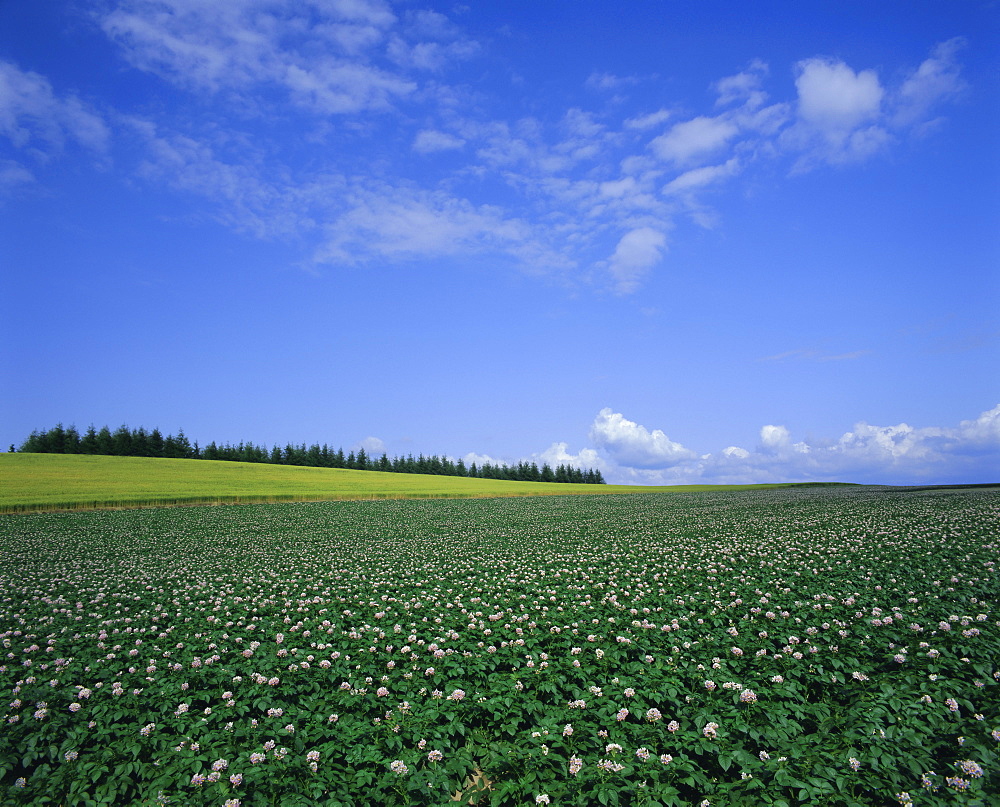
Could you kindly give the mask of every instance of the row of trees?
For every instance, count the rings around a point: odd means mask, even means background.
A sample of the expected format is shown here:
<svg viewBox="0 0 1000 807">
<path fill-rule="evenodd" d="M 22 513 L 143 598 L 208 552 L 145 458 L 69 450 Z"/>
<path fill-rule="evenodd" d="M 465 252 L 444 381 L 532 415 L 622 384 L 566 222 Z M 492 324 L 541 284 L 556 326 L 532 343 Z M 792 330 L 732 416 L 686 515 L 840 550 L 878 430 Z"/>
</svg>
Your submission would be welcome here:
<svg viewBox="0 0 1000 807">
<path fill-rule="evenodd" d="M 197 442 L 191 443 L 182 430 L 176 435 L 164 435 L 160 430 L 132 429 L 124 425 L 112 432 L 107 426 L 97 429 L 92 425 L 81 435 L 74 426 L 64 427 L 60 424 L 45 431 L 33 431 L 17 450 L 26 453 L 60 453 L 218 460 L 410 473 L 431 474 L 525 481 L 605 484 L 601 471 L 592 469 L 582 470 L 563 463 L 554 468 L 545 463 L 540 467 L 534 462 L 520 462 L 515 465 L 484 463 L 466 465 L 462 459 L 424 455 L 389 458 L 384 452 L 378 459 L 369 455 L 363 447 L 345 454 L 342 448 L 333 449 L 325 444 L 275 446 L 271 448 L 243 442 L 236 445 L 210 443 L 203 448 Z"/>
</svg>

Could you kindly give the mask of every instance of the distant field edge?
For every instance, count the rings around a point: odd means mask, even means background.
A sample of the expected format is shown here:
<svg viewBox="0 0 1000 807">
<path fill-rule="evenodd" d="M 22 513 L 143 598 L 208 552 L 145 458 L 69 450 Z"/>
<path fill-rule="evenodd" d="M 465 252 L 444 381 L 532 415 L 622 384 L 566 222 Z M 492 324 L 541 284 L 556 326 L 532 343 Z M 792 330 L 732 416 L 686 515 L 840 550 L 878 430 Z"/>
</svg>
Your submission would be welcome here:
<svg viewBox="0 0 1000 807">
<path fill-rule="evenodd" d="M 819 487 L 857 487 L 849 483 L 812 482 L 741 485 L 689 485 L 667 486 L 613 485 L 528 482 L 417 474 L 407 474 L 221 461 L 78 455 L 12 453 L 0 455 L 0 515 L 43 512 L 358 500 L 498 498 L 544 496 L 676 493 Z"/>
</svg>

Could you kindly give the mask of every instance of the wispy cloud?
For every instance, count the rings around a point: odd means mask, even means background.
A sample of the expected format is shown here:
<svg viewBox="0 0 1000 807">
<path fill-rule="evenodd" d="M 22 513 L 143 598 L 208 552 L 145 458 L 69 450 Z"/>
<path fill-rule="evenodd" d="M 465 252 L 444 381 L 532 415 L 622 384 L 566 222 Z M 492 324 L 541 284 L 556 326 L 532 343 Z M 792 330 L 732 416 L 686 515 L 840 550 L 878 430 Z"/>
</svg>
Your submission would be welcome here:
<svg viewBox="0 0 1000 807">
<path fill-rule="evenodd" d="M 543 258 L 547 251 L 544 245 L 535 243 L 532 229 L 525 222 L 509 217 L 499 208 L 487 205 L 476 206 L 465 199 L 440 191 L 428 191 L 405 185 L 377 185 L 360 179 L 349 184 L 346 196 L 346 211 L 330 218 L 324 226 L 324 242 L 316 254 L 319 262 L 357 264 L 375 256 L 399 260 L 430 256 L 447 256 L 492 251 L 504 253 L 515 258 L 525 250 L 532 250 L 536 258 Z"/>
<path fill-rule="evenodd" d="M 638 83 L 640 79 L 634 76 L 620 76 L 606 72 L 595 72 L 590 74 L 586 81 L 586 86 L 596 90 L 607 91 L 617 90 Z"/>
<path fill-rule="evenodd" d="M 210 215 L 256 237 L 295 236 L 318 263 L 399 260 L 430 256 L 490 253 L 537 271 L 544 267 L 576 272 L 579 283 L 599 283 L 621 294 L 633 293 L 668 260 L 667 237 L 681 215 L 709 227 L 718 219 L 704 200 L 770 161 L 789 161 L 796 170 L 861 162 L 927 121 L 936 108 L 962 88 L 956 59 L 961 40 L 945 41 L 892 88 L 876 72 L 820 56 L 793 65 L 796 98 L 774 101 L 764 89 L 774 70 L 760 60 L 711 84 L 711 109 L 684 118 L 667 105 L 636 115 L 570 106 L 545 118 L 489 119 L 457 68 L 483 49 L 450 18 L 436 11 L 402 10 L 379 0 L 196 2 L 189 0 L 123 0 L 96 17 L 129 64 L 193 95 L 198 112 L 183 122 L 119 110 L 104 117 L 69 93 L 58 94 L 44 77 L 0 63 L 0 134 L 37 163 L 70 143 L 106 155 L 118 136 L 145 149 L 131 164 L 142 179 L 203 198 L 215 206 Z M 25 157 L 6 161 L 0 179 L 10 188 L 27 181 L 33 172 Z M 586 82 L 594 89 L 626 92 L 638 79 L 594 72 Z M 269 134 L 292 123 L 306 132 L 295 150 Z M 401 145 L 363 162 L 356 155 L 364 142 Z M 861 354 L 846 353 L 812 360 L 851 359 Z M 419 177 L 415 165 L 436 170 Z M 413 153 L 438 159 L 414 160 Z"/>
<path fill-rule="evenodd" d="M 650 147 L 658 158 L 683 166 L 720 151 L 724 147 L 739 133 L 739 127 L 732 121 L 722 116 L 716 117 L 699 116 L 690 120 L 675 124 L 670 130 L 651 141 Z"/>
<path fill-rule="evenodd" d="M 630 293 L 638 287 L 644 275 L 653 267 L 659 263 L 666 248 L 666 237 L 664 233 L 651 227 L 641 227 L 629 231 L 620 239 L 610 260 L 610 271 L 615 280 L 617 290 L 621 293 Z"/>
<path fill-rule="evenodd" d="M 22 70 L 10 62 L 0 61 L 0 135 L 8 140 L 14 147 L 35 159 L 43 161 L 59 153 L 71 143 L 84 148 L 96 155 L 107 153 L 110 137 L 110 130 L 102 115 L 73 95 L 57 93 L 47 78 L 31 71 Z"/>
<path fill-rule="evenodd" d="M 410 71 L 439 71 L 453 60 L 467 58 L 478 48 L 475 42 L 466 39 L 440 15 L 430 11 L 414 12 L 401 21 L 388 4 L 374 0 L 340 0 L 329 2 L 308 1 L 294 5 L 278 0 L 249 0 L 239 3 L 192 3 L 185 0 L 126 0 L 100 18 L 103 29 L 121 48 L 124 55 L 135 66 L 187 89 L 231 92 L 264 106 L 267 92 L 278 90 L 295 104 L 319 114 L 346 114 L 387 109 L 419 88 Z"/>
<path fill-rule="evenodd" d="M 928 118 L 936 105 L 961 93 L 966 88 L 961 76 L 956 54 L 966 45 L 964 38 L 957 37 L 939 44 L 932 51 L 931 56 L 907 77 L 893 98 L 892 121 L 895 126 L 903 127 L 922 122 Z"/>
<path fill-rule="evenodd" d="M 857 359 L 869 355 L 873 351 L 866 349 L 862 349 L 833 354 L 828 353 L 812 348 L 800 348 L 760 358 L 760 362 L 807 361 L 825 362 L 834 361 L 847 361 Z"/>
<path fill-rule="evenodd" d="M 424 129 L 418 132 L 413 142 L 413 150 L 422 154 L 459 149 L 465 144 L 465 140 L 459 137 L 441 131 Z"/>
</svg>

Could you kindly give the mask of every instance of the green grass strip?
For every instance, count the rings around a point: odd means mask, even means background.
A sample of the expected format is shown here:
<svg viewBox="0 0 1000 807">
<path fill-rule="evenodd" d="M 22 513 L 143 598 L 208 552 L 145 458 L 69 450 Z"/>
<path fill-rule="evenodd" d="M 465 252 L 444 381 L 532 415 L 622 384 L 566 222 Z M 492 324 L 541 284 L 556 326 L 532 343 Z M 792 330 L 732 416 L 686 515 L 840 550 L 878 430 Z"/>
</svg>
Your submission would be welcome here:
<svg viewBox="0 0 1000 807">
<path fill-rule="evenodd" d="M 77 455 L 0 453 L 0 513 L 44 511 L 303 501 L 377 499 L 482 498 L 517 496 L 642 493 L 661 491 L 687 492 L 788 487 L 780 484 L 731 486 L 695 485 L 664 487 L 525 482 L 417 474 L 408 474 L 219 461 Z"/>
</svg>

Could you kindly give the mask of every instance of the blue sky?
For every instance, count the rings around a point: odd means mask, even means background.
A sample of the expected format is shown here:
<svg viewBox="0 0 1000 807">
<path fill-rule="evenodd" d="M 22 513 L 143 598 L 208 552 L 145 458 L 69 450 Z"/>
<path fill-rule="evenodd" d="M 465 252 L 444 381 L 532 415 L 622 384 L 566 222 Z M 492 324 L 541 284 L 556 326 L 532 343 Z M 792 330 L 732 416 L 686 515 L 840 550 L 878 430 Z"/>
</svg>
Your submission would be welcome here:
<svg viewBox="0 0 1000 807">
<path fill-rule="evenodd" d="M 4 447 L 56 422 L 185 430 L 191 439 L 274 444 L 313 442 L 399 454 L 434 453 L 469 459 L 567 461 L 601 469 L 611 482 L 665 483 L 835 480 L 886 483 L 1000 481 L 1000 6 L 992 2 L 633 2 L 488 2 L 122 0 L 118 2 L 0 3 L 0 257 L 3 287 L 0 442 Z"/>
</svg>

